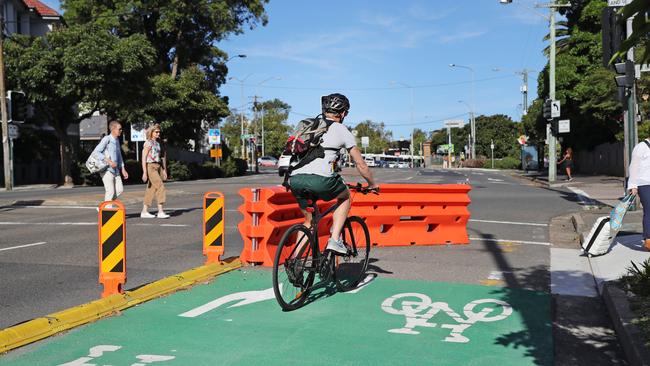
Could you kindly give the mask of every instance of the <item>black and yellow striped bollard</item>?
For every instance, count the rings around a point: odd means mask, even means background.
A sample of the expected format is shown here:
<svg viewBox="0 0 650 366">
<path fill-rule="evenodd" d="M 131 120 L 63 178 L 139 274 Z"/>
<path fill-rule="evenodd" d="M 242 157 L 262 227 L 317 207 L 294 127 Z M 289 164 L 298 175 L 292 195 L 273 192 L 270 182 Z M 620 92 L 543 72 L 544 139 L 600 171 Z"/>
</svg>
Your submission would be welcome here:
<svg viewBox="0 0 650 366">
<path fill-rule="evenodd" d="M 102 293 L 102 298 L 116 294 L 121 294 L 124 292 L 123 287 L 126 282 L 126 234 L 125 211 L 124 207 L 120 201 L 106 201 L 99 205 L 98 222 L 99 248 L 99 283 L 103 285 L 104 289 Z"/>
<path fill-rule="evenodd" d="M 207 257 L 206 264 L 213 263 L 220 263 L 220 258 L 224 253 L 224 236 L 225 218 L 224 195 L 219 192 L 209 192 L 204 195 L 203 204 L 203 254 Z"/>
</svg>

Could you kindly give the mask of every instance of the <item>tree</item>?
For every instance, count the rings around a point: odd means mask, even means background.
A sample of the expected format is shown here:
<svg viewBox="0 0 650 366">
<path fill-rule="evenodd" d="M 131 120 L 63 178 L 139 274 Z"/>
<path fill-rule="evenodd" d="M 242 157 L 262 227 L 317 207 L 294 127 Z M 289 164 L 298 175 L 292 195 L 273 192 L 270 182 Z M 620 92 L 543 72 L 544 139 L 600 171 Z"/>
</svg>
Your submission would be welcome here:
<svg viewBox="0 0 650 366">
<path fill-rule="evenodd" d="M 264 127 L 264 134 L 265 154 L 278 157 L 282 154 L 292 127 L 287 124 L 287 122 L 291 108 L 288 104 L 278 99 L 265 101 L 257 105 L 258 117 L 254 124 L 256 127 L 256 134 L 260 137 L 262 132 L 260 127 L 263 119 Z"/>
<path fill-rule="evenodd" d="M 35 107 L 35 120 L 48 124 L 54 128 L 60 145 L 61 173 L 65 184 L 72 184 L 71 167 L 73 147 L 67 133 L 68 127 L 105 108 L 110 100 L 116 105 L 128 103 L 146 87 L 146 79 L 141 76 L 155 61 L 155 51 L 141 34 L 120 38 L 96 26 L 76 26 L 68 28 L 56 29 L 43 37 L 33 38 L 14 34 L 6 43 L 5 51 L 8 87 L 24 91 L 28 99 Z M 86 108 L 80 113 L 77 109 L 78 103 L 83 103 Z"/>
<path fill-rule="evenodd" d="M 633 31 L 632 35 L 622 42 L 620 49 L 611 59 L 624 58 L 629 49 L 636 46 L 641 46 L 644 50 L 641 59 L 636 62 L 643 64 L 650 62 L 650 3 L 646 0 L 634 0 L 622 8 L 619 13 L 621 14 L 624 20 L 634 17 L 632 25 Z"/>
<path fill-rule="evenodd" d="M 230 115 L 226 118 L 224 122 L 220 124 L 222 139 L 222 144 L 226 145 L 229 151 L 233 153 L 236 157 L 242 158 L 241 153 L 241 124 L 240 115 L 233 111 L 231 111 Z M 244 121 L 244 130 L 247 130 L 250 122 L 245 116 Z M 227 158 L 227 155 L 222 158 Z"/>
<path fill-rule="evenodd" d="M 414 143 L 413 149 L 414 155 L 419 155 L 421 150 L 423 154 L 423 150 L 421 147 L 422 145 L 427 139 L 426 133 L 422 130 L 418 128 L 415 128 L 413 132 L 413 145 Z"/>
<path fill-rule="evenodd" d="M 500 114 L 495 115 L 487 116 L 483 115 L 476 117 L 476 150 L 477 156 L 491 156 L 491 142 L 493 141 L 495 146 L 494 151 L 495 158 L 501 158 L 509 156 L 518 158 L 520 147 L 516 140 L 523 132 L 523 126 L 515 122 L 508 116 Z"/>
<path fill-rule="evenodd" d="M 366 120 L 354 126 L 359 146 L 361 146 L 360 139 L 364 136 L 369 136 L 369 147 L 365 150 L 370 153 L 375 153 L 379 154 L 387 151 L 392 137 L 392 132 L 385 129 L 385 124 L 382 122 L 377 123 L 370 120 Z"/>
<path fill-rule="evenodd" d="M 222 1 L 200 0 L 193 1 L 173 0 L 154 0 L 148 1 L 122 0 L 97 1 L 85 0 L 63 0 L 62 6 L 66 20 L 71 24 L 94 24 L 110 31 L 121 39 L 135 35 L 144 35 L 156 52 L 156 61 L 149 71 L 153 103 L 133 106 L 131 110 L 121 110 L 115 112 L 123 115 L 154 119 L 163 123 L 164 128 L 179 133 L 171 142 L 176 145 L 185 146 L 190 138 L 198 139 L 203 120 L 215 123 L 228 115 L 227 99 L 219 97 L 219 86 L 224 83 L 227 70 L 225 63 L 228 55 L 214 45 L 231 35 L 242 33 L 245 25 L 252 27 L 259 23 L 266 24 L 267 18 L 264 7 L 268 0 L 236 0 Z"/>
</svg>

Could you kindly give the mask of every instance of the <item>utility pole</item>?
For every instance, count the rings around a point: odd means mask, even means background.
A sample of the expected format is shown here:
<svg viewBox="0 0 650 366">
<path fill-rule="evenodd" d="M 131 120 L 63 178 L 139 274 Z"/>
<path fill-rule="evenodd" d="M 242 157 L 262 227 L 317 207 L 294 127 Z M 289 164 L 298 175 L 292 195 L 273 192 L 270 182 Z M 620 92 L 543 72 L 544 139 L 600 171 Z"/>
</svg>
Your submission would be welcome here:
<svg viewBox="0 0 650 366">
<path fill-rule="evenodd" d="M 555 13 L 557 8 L 570 7 L 571 3 L 563 4 L 558 4 L 553 0 L 550 4 L 536 5 L 536 7 L 545 7 L 549 8 L 550 15 L 549 19 L 550 33 L 549 73 L 549 99 L 555 100 L 555 69 L 556 47 L 556 30 Z M 556 137 L 553 133 L 549 133 L 549 157 L 548 159 L 549 163 L 548 180 L 549 184 L 555 182 L 557 179 L 557 165 L 556 144 L 557 142 Z"/>
<path fill-rule="evenodd" d="M 256 123 L 257 122 L 258 102 L 257 103 L 258 96 L 254 94 L 253 99 L 253 123 L 255 123 L 255 127 L 253 132 L 254 136 L 254 140 L 251 145 L 251 163 L 255 165 L 255 172 L 259 172 L 259 168 L 257 160 L 257 149 L 258 127 Z"/>
<path fill-rule="evenodd" d="M 522 75 L 523 80 L 523 84 L 521 88 L 521 90 L 523 97 L 523 115 L 527 114 L 528 108 L 528 74 L 532 70 L 524 69 L 515 73 Z"/>
<path fill-rule="evenodd" d="M 0 0 L 0 105 L 2 124 L 3 161 L 5 189 L 10 192 L 13 188 L 13 181 L 12 170 L 13 162 L 10 153 L 10 142 L 8 134 L 8 118 L 6 100 L 5 72 L 4 63 L 4 25 L 5 21 L 4 16 L 4 1 Z"/>
<path fill-rule="evenodd" d="M 627 178 L 629 178 L 629 166 L 632 156 L 632 152 L 638 141 L 638 135 L 636 119 L 636 83 L 633 81 L 628 93 L 626 95 L 627 100 L 624 101 L 626 112 L 624 115 L 624 148 L 625 152 L 624 157 L 625 175 L 626 179 L 625 187 L 627 190 Z M 633 30 L 632 27 L 633 17 L 627 18 L 626 27 L 626 37 L 629 38 L 632 34 Z M 627 60 L 634 62 L 634 48 L 630 48 L 627 53 Z"/>
</svg>

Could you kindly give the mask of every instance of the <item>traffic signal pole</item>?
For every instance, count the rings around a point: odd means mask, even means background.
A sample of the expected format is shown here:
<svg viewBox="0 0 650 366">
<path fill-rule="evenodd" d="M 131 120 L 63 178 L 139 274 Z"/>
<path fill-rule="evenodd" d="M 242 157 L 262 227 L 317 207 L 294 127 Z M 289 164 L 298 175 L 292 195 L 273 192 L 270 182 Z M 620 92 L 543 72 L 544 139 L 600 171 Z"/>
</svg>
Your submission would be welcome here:
<svg viewBox="0 0 650 366">
<path fill-rule="evenodd" d="M 4 186 L 7 191 L 11 191 L 13 187 L 12 166 L 13 165 L 10 148 L 10 143 L 8 133 L 8 118 L 6 100 L 6 95 L 4 61 L 3 51 L 4 35 L 4 19 L 3 12 L 0 12 L 0 109 L 2 124 L 3 165 L 4 169 Z M 4 1 L 0 1 L 0 7 L 4 8 Z"/>
<path fill-rule="evenodd" d="M 550 13 L 550 44 L 549 67 L 549 99 L 555 100 L 555 58 L 556 54 L 555 33 L 555 2 L 552 2 L 549 7 Z M 556 137 L 553 133 L 549 133 L 549 153 L 548 162 L 549 166 L 548 175 L 548 180 L 549 184 L 555 182 L 557 178 L 557 170 L 556 141 Z"/>
<path fill-rule="evenodd" d="M 624 102 L 626 109 L 626 113 L 624 113 L 624 162 L 626 182 L 625 187 L 627 190 L 627 178 L 629 178 L 629 165 L 631 161 L 632 152 L 638 141 L 638 134 L 636 120 L 636 96 L 635 77 L 633 77 L 629 90 L 626 94 L 626 99 Z M 626 23 L 626 32 L 628 38 L 632 35 L 632 27 L 633 17 L 630 17 Z M 634 62 L 634 48 L 629 49 L 627 55 L 627 60 Z"/>
</svg>

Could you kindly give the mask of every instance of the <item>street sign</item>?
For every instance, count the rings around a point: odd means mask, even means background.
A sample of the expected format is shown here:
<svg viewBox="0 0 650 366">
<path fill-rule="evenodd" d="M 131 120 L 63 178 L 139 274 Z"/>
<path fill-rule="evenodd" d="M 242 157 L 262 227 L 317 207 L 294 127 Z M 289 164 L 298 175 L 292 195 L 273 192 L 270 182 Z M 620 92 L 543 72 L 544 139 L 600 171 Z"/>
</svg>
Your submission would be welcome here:
<svg viewBox="0 0 650 366">
<path fill-rule="evenodd" d="M 570 131 L 570 120 L 566 119 L 568 120 L 559 120 L 558 123 L 558 133 L 569 133 Z"/>
<path fill-rule="evenodd" d="M 465 122 L 462 120 L 445 120 L 444 125 L 448 128 L 461 128 L 464 126 Z"/>
<path fill-rule="evenodd" d="M 18 138 L 20 135 L 18 126 L 14 124 L 8 124 L 8 134 L 9 138 L 13 140 Z"/>
<path fill-rule="evenodd" d="M 553 100 L 551 104 L 551 117 L 554 118 L 560 117 L 561 112 L 560 105 L 560 101 L 558 100 Z"/>
<path fill-rule="evenodd" d="M 139 129 L 134 125 L 132 123 L 131 128 L 131 141 L 134 142 L 142 142 L 146 141 L 146 129 L 142 128 L 143 129 Z"/>
<path fill-rule="evenodd" d="M 209 129 L 208 134 L 208 143 L 212 145 L 220 145 L 221 143 L 220 129 Z"/>
<path fill-rule="evenodd" d="M 221 158 L 222 156 L 222 149 L 220 148 L 212 148 L 214 149 L 210 149 L 210 157 L 215 158 Z"/>
<path fill-rule="evenodd" d="M 369 137 L 367 136 L 362 136 L 361 139 L 362 147 L 366 148 L 369 147 Z"/>
<path fill-rule="evenodd" d="M 630 0 L 608 0 L 608 6 L 611 7 L 622 7 L 627 5 L 632 1 Z"/>
</svg>

